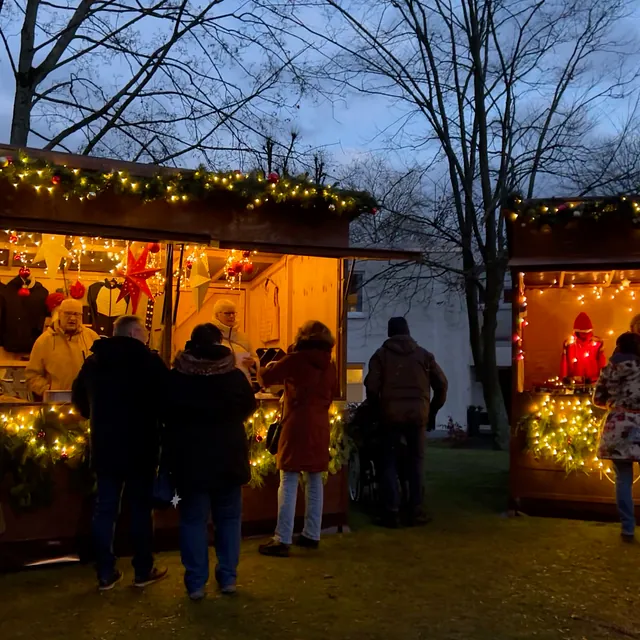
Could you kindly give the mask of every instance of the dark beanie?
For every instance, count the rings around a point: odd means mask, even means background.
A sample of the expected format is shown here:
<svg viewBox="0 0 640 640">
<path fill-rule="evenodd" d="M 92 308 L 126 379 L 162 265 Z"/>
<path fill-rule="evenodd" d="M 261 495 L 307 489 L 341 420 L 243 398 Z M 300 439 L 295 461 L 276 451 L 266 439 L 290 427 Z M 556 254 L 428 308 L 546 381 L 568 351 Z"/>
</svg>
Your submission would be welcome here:
<svg viewBox="0 0 640 640">
<path fill-rule="evenodd" d="M 393 337 L 399 335 L 410 335 L 409 327 L 407 322 L 404 317 L 394 317 L 389 319 L 388 326 L 388 337 Z"/>
</svg>

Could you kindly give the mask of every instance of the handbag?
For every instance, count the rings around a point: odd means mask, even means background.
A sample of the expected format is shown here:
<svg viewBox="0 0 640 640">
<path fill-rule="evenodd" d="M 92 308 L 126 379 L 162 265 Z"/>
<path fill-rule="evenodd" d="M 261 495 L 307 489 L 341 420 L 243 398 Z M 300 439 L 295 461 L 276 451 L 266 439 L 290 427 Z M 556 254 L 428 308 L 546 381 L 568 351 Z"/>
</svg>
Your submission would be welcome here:
<svg viewBox="0 0 640 640">
<path fill-rule="evenodd" d="M 282 425 L 281 420 L 277 422 L 273 423 L 269 426 L 266 437 L 266 448 L 272 455 L 276 455 L 278 451 L 278 447 L 281 433 L 282 429 Z"/>
</svg>

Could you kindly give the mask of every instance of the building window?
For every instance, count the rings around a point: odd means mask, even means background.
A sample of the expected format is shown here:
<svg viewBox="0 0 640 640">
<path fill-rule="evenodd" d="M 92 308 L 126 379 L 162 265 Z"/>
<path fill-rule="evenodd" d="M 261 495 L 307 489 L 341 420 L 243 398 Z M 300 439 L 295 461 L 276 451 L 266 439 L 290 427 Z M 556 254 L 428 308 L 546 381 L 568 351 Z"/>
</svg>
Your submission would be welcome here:
<svg viewBox="0 0 640 640">
<path fill-rule="evenodd" d="M 363 310 L 363 303 L 362 288 L 364 280 L 364 274 L 361 272 L 353 272 L 350 279 L 347 295 L 347 313 L 361 313 Z"/>
<path fill-rule="evenodd" d="M 364 364 L 357 363 L 355 364 L 349 363 L 347 366 L 346 376 L 347 380 L 347 402 L 359 403 L 364 400 Z"/>
</svg>

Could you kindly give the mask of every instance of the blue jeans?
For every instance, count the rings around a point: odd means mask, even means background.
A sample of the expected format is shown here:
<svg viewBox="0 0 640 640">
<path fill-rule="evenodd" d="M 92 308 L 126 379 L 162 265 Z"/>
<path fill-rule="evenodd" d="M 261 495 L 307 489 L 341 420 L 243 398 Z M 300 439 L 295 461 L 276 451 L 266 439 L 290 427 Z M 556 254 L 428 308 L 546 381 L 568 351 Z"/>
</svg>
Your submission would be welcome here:
<svg viewBox="0 0 640 640">
<path fill-rule="evenodd" d="M 154 561 L 152 553 L 153 537 L 153 496 L 154 474 L 150 474 L 126 476 L 97 474 L 97 491 L 92 528 L 97 557 L 97 572 L 99 580 L 110 580 L 114 574 L 116 566 L 116 558 L 113 551 L 113 546 L 115 527 L 120 511 L 123 491 L 126 491 L 131 504 L 131 521 L 130 534 L 133 547 L 133 556 L 132 563 L 136 578 L 145 579 L 152 570 Z"/>
<path fill-rule="evenodd" d="M 182 563 L 185 568 L 185 585 L 189 593 L 203 589 L 209 580 L 208 532 L 207 527 L 209 516 L 211 512 L 215 531 L 214 541 L 217 560 L 215 575 L 217 582 L 222 588 L 235 584 L 240 553 L 242 514 L 242 492 L 241 485 L 224 490 L 197 492 L 184 496 L 180 504 L 180 542 Z"/>
<path fill-rule="evenodd" d="M 633 498 L 633 461 L 619 460 L 612 460 L 616 474 L 616 498 L 617 506 L 622 526 L 622 533 L 625 535 L 634 535 L 635 529 L 635 512 Z"/>
<path fill-rule="evenodd" d="M 280 484 L 278 494 L 278 517 L 275 535 L 275 540 L 288 545 L 292 544 L 297 496 L 299 473 L 295 472 L 280 471 Z M 305 514 L 303 535 L 311 540 L 320 541 L 323 506 L 323 484 L 322 473 L 304 473 L 305 485 Z"/>
</svg>

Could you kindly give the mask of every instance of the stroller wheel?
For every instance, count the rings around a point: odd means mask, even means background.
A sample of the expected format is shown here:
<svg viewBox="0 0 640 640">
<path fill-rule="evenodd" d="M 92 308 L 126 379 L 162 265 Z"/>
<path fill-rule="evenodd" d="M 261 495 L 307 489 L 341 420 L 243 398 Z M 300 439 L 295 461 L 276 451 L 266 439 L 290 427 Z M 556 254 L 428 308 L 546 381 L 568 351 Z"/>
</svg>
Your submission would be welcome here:
<svg viewBox="0 0 640 640">
<path fill-rule="evenodd" d="M 362 489 L 360 455 L 357 449 L 353 447 L 350 452 L 348 466 L 348 480 L 349 496 L 352 501 L 357 502 L 361 499 Z"/>
</svg>

